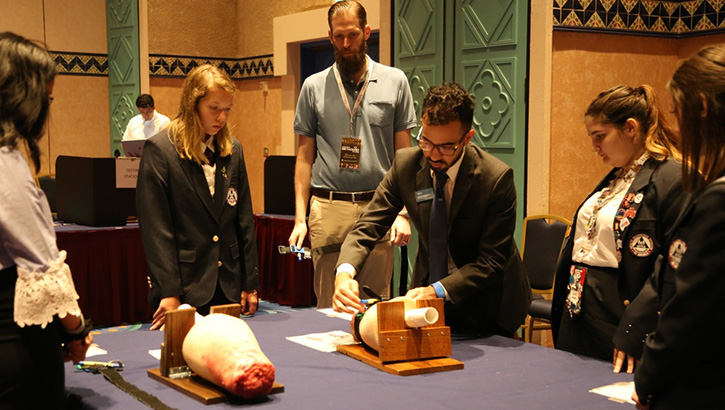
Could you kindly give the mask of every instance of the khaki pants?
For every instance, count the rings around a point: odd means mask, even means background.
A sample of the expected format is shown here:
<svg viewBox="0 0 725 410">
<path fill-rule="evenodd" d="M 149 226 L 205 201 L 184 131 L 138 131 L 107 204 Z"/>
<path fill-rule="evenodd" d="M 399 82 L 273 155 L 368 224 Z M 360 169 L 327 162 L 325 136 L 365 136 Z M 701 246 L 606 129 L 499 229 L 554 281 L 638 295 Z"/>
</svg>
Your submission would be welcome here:
<svg viewBox="0 0 725 410">
<path fill-rule="evenodd" d="M 360 217 L 368 202 L 354 202 L 332 200 L 312 196 L 310 204 L 310 213 L 308 222 L 311 245 L 313 249 L 332 244 L 341 244 L 352 229 L 355 223 Z M 387 234 L 385 240 L 377 244 L 368 257 L 361 271 L 357 273 L 356 279 L 360 285 L 361 293 L 363 285 L 367 285 L 380 295 L 390 295 L 389 286 L 393 271 L 393 248 Z M 313 257 L 314 271 L 314 290 L 317 297 L 317 308 L 324 308 L 331 307 L 334 292 L 335 270 L 340 252 L 333 252 Z M 363 294 L 361 298 L 368 297 Z"/>
</svg>

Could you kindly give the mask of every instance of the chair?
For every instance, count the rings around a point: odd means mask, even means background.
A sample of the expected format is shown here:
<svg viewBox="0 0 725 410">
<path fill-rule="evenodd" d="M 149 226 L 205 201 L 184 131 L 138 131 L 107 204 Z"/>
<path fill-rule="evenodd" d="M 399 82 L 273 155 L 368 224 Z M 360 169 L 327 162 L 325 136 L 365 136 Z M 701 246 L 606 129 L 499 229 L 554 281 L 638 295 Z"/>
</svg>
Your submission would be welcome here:
<svg viewBox="0 0 725 410">
<path fill-rule="evenodd" d="M 37 177 L 37 184 L 40 189 L 44 192 L 48 201 L 51 213 L 55 214 L 57 212 L 56 205 L 56 181 L 54 175 L 44 175 Z"/>
<path fill-rule="evenodd" d="M 553 215 L 533 215 L 525 218 L 522 242 L 522 254 L 523 264 L 528 276 L 534 296 L 525 323 L 522 327 L 525 342 L 531 342 L 533 331 L 551 329 L 551 315 L 552 303 L 551 299 L 555 277 L 556 265 L 571 223 L 566 219 Z"/>
</svg>

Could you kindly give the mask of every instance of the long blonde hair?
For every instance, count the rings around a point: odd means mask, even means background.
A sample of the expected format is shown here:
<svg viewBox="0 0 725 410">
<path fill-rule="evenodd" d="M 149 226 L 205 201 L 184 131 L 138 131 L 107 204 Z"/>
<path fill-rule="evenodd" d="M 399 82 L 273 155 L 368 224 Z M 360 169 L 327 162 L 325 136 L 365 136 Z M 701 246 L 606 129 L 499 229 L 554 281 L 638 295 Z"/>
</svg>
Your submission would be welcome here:
<svg viewBox="0 0 725 410">
<path fill-rule="evenodd" d="M 190 72 L 184 82 L 180 105 L 178 114 L 169 126 L 169 134 L 175 144 L 177 151 L 182 158 L 190 159 L 201 165 L 208 163 L 203 150 L 203 142 L 207 136 L 204 131 L 198 111 L 198 102 L 205 97 L 210 89 L 217 87 L 233 95 L 235 91 L 235 86 L 229 75 L 213 66 L 207 64 L 197 67 Z M 232 155 L 232 138 L 227 121 L 215 136 L 216 148 L 221 156 Z"/>
<path fill-rule="evenodd" d="M 618 127 L 622 128 L 630 117 L 638 121 L 643 132 L 636 137 L 638 143 L 642 143 L 650 156 L 658 160 L 663 160 L 670 156 L 679 162 L 682 158 L 674 132 L 660 106 L 654 90 L 648 85 L 642 85 L 636 88 L 620 85 L 601 92 L 590 105 L 584 116 L 605 124 L 612 124 Z"/>
</svg>

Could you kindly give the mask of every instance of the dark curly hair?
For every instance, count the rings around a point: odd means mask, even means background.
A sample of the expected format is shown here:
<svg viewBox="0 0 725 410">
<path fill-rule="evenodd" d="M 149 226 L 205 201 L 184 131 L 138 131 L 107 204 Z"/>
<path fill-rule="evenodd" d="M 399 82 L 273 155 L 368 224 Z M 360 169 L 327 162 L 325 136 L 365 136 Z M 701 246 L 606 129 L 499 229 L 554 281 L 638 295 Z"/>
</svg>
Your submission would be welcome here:
<svg viewBox="0 0 725 410">
<path fill-rule="evenodd" d="M 448 123 L 452 120 L 458 119 L 461 123 L 462 129 L 467 131 L 471 129 L 473 118 L 473 113 L 475 105 L 473 97 L 457 83 L 445 83 L 430 88 L 426 94 L 423 103 L 422 114 L 422 118 L 428 125 L 443 125 Z"/>
<path fill-rule="evenodd" d="M 15 148 L 23 141 L 27 143 L 30 157 L 37 171 L 40 169 L 40 153 L 38 142 L 43 135 L 49 111 L 50 101 L 47 85 L 54 80 L 56 73 L 56 65 L 52 57 L 44 47 L 11 32 L 0 32 L 0 146 L 9 146 Z"/>
<path fill-rule="evenodd" d="M 155 107 L 155 103 L 153 97 L 149 94 L 142 94 L 137 97 L 136 101 L 136 105 L 138 108 L 142 108 Z"/>
</svg>

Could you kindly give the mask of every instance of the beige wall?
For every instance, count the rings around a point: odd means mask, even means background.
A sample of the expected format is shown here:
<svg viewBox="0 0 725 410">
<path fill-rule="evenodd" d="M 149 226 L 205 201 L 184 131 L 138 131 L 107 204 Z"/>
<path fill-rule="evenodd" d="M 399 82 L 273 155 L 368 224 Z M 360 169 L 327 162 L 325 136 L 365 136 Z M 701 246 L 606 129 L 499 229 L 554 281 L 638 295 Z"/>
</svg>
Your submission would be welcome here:
<svg viewBox="0 0 725 410">
<path fill-rule="evenodd" d="M 44 0 L 46 37 L 48 48 L 55 51 L 63 51 L 85 53 L 107 53 L 106 6 L 105 0 L 80 0 L 76 1 L 58 0 Z"/>
<path fill-rule="evenodd" d="M 110 149 L 109 134 L 108 77 L 58 75 L 56 79 L 53 93 L 54 97 L 46 135 L 41 142 L 41 174 L 54 173 L 57 155 L 74 155 L 96 157 L 108 156 Z M 44 41 L 51 50 L 75 53 L 106 53 L 106 31 L 105 0 L 79 0 L 71 2 L 60 0 L 0 0 L 0 31 L 10 30 L 33 40 Z"/>
<path fill-rule="evenodd" d="M 64 155 L 94 157 L 108 157 L 110 152 L 109 124 L 108 87 L 108 77 L 73 76 L 61 75 L 56 78 L 53 94 L 54 95 L 46 140 L 48 154 L 43 156 L 46 162 L 50 159 L 51 171 L 55 171 L 55 161 L 58 155 Z"/>
<path fill-rule="evenodd" d="M 658 94 L 663 110 L 670 113 L 670 102 L 666 84 L 681 59 L 686 58 L 703 45 L 725 41 L 725 35 L 704 36 L 686 39 L 676 39 L 620 35 L 579 33 L 555 31 L 553 39 L 550 177 L 550 212 L 570 219 L 579 204 L 609 170 L 593 152 L 583 124 L 583 112 L 599 92 L 616 85 L 623 84 L 634 86 L 645 84 L 653 86 Z M 529 175 L 537 171 L 529 168 Z"/>
<path fill-rule="evenodd" d="M 264 149 L 268 147 L 270 154 L 275 154 L 273 147 L 279 146 L 280 130 L 281 81 L 278 77 L 263 80 L 268 82 L 268 91 L 265 95 L 259 87 L 260 79 L 240 81 L 236 82 L 237 90 L 233 115 L 231 120 L 235 137 L 240 140 L 243 146 L 252 195 L 254 212 L 260 212 L 264 210 L 263 180 L 264 158 Z"/>
<path fill-rule="evenodd" d="M 232 58 L 237 56 L 237 41 L 239 30 L 239 25 L 236 19 L 237 13 L 237 1 L 226 0 L 200 1 L 166 0 L 148 0 L 148 54 L 166 54 L 190 56 Z"/>
<path fill-rule="evenodd" d="M 23 1 L 11 0 L 0 0 L 0 31 L 11 31 L 30 39 L 44 41 L 45 32 L 43 22 L 43 0 L 27 0 Z"/>
<path fill-rule="evenodd" d="M 273 5 L 264 0 L 248 0 L 239 2 L 238 13 L 239 35 L 239 44 L 238 48 L 240 56 L 254 56 L 271 54 L 273 46 L 273 37 L 271 33 L 272 22 L 274 17 L 282 16 L 319 8 L 328 8 L 332 0 L 287 0 L 274 2 Z"/>
</svg>

